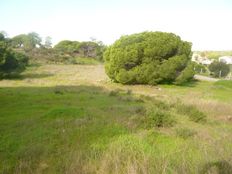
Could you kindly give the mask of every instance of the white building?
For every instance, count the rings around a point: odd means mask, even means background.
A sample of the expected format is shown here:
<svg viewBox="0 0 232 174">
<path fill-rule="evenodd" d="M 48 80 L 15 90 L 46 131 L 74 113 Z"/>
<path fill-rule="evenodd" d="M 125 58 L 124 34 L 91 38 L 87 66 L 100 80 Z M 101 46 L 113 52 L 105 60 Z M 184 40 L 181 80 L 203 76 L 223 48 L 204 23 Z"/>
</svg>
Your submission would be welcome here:
<svg viewBox="0 0 232 174">
<path fill-rule="evenodd" d="M 232 64 L 232 56 L 221 56 L 223 57 L 219 57 L 219 62 L 223 62 L 227 64 Z"/>
<path fill-rule="evenodd" d="M 192 61 L 196 62 L 196 63 L 205 65 L 209 65 L 214 61 L 210 59 L 209 59 L 205 56 L 206 57 L 202 57 L 201 55 L 194 53 L 192 56 Z"/>
<path fill-rule="evenodd" d="M 201 57 L 199 54 L 193 53 L 192 58 L 191 60 L 195 62 L 198 62 L 199 57 Z"/>
<path fill-rule="evenodd" d="M 209 65 L 214 61 L 209 59 L 205 59 L 200 62 L 200 63 L 204 65 Z"/>
</svg>

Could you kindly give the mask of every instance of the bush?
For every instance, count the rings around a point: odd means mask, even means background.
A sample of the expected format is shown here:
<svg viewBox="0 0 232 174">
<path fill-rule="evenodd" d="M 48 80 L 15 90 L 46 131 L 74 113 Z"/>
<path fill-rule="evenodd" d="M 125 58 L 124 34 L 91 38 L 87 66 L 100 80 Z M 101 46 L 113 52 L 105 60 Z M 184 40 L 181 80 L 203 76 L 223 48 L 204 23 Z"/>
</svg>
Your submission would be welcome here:
<svg viewBox="0 0 232 174">
<path fill-rule="evenodd" d="M 190 138 L 191 137 L 195 135 L 197 133 L 195 131 L 188 128 L 180 128 L 176 129 L 176 135 L 184 139 Z"/>
<path fill-rule="evenodd" d="M 120 91 L 119 89 L 115 89 L 117 90 L 113 90 L 109 92 L 109 96 L 118 96 Z"/>
<path fill-rule="evenodd" d="M 190 106 L 186 105 L 181 104 L 177 105 L 177 112 L 184 115 L 188 116 L 191 121 L 198 122 L 205 122 L 206 120 L 206 115 L 202 112 L 198 110 L 195 106 L 189 105 Z"/>
<path fill-rule="evenodd" d="M 223 77 L 227 76 L 230 71 L 230 68 L 228 64 L 227 66 L 227 64 L 223 62 L 218 62 L 216 61 L 214 62 L 209 65 L 209 69 L 213 76 L 216 77 Z"/>
<path fill-rule="evenodd" d="M 124 84 L 149 84 L 154 85 L 158 83 L 172 83 L 176 81 L 179 83 L 185 82 L 191 80 L 195 72 L 192 70 L 193 66 L 188 66 L 190 60 L 191 48 L 191 44 L 187 42 L 181 40 L 179 36 L 171 33 L 157 32 L 142 32 L 144 33 L 135 34 L 127 36 L 123 36 L 118 40 L 111 46 L 107 48 L 104 54 L 106 72 L 109 77 L 116 82 Z"/>
<path fill-rule="evenodd" d="M 151 127 L 155 126 L 158 127 L 165 127 L 172 126 L 175 121 L 174 120 L 171 116 L 169 112 L 162 110 L 154 106 L 151 106 L 147 108 L 146 112 L 146 116 L 148 119 L 147 118 L 148 124 L 148 126 Z"/>
<path fill-rule="evenodd" d="M 192 62 L 193 68 L 194 66 L 194 71 L 197 73 L 205 73 L 207 70 L 205 66 L 201 64 L 198 64 L 194 62 Z"/>
</svg>

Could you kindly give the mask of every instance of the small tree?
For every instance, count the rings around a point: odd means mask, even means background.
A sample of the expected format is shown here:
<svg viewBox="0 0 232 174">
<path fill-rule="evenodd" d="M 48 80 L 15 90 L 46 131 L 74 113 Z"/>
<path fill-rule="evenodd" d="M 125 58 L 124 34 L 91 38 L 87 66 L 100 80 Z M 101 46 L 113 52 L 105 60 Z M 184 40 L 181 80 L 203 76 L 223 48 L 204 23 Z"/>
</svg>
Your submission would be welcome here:
<svg viewBox="0 0 232 174">
<path fill-rule="evenodd" d="M 192 63 L 193 67 L 195 72 L 198 73 L 205 73 L 207 70 L 206 66 L 204 66 L 204 65 L 193 62 Z"/>
<path fill-rule="evenodd" d="M 223 77 L 227 76 L 230 71 L 230 69 L 229 65 L 225 64 L 227 63 L 221 62 L 215 62 L 217 61 L 214 62 L 209 65 L 209 69 L 211 73 L 214 77 Z"/>
</svg>

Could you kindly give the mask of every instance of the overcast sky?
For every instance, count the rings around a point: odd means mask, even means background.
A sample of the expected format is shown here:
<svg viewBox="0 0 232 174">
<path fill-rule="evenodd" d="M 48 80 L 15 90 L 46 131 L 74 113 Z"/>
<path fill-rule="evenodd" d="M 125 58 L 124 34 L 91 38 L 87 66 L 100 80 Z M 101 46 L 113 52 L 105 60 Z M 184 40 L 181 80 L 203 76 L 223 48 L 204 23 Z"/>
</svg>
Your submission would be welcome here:
<svg viewBox="0 0 232 174">
<path fill-rule="evenodd" d="M 232 50 L 232 0 L 61 0 L 0 0 L 0 30 L 6 31 L 10 37 L 20 34 L 35 31 L 42 37 L 51 36 L 54 44 L 63 39 L 83 41 L 88 40 L 92 37 L 102 41 L 106 44 L 111 44 L 122 35 L 124 35 L 146 31 L 159 31 L 172 32 L 178 35 L 184 40 L 189 41 L 193 43 L 193 50 Z"/>
</svg>

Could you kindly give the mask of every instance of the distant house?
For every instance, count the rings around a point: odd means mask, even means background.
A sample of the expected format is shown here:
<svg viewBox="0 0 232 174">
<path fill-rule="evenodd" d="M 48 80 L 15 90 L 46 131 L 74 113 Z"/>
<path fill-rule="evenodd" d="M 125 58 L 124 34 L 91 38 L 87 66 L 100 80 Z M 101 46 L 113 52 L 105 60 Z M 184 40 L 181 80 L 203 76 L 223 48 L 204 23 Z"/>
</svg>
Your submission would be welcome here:
<svg viewBox="0 0 232 174">
<path fill-rule="evenodd" d="M 207 59 L 202 60 L 201 63 L 201 64 L 205 65 L 209 65 L 214 61 L 212 60 L 211 60 L 207 58 Z"/>
<path fill-rule="evenodd" d="M 209 65 L 214 61 L 212 60 L 207 58 L 206 56 L 202 57 L 201 55 L 195 53 L 192 55 L 192 59 L 191 60 L 199 64 L 208 65 Z"/>
<path fill-rule="evenodd" d="M 219 62 L 223 62 L 227 64 L 232 64 L 232 56 L 221 56 L 223 57 L 219 57 Z"/>
<path fill-rule="evenodd" d="M 191 60 L 195 62 L 198 62 L 199 57 L 201 57 L 199 54 L 193 53 L 192 58 Z"/>
</svg>

